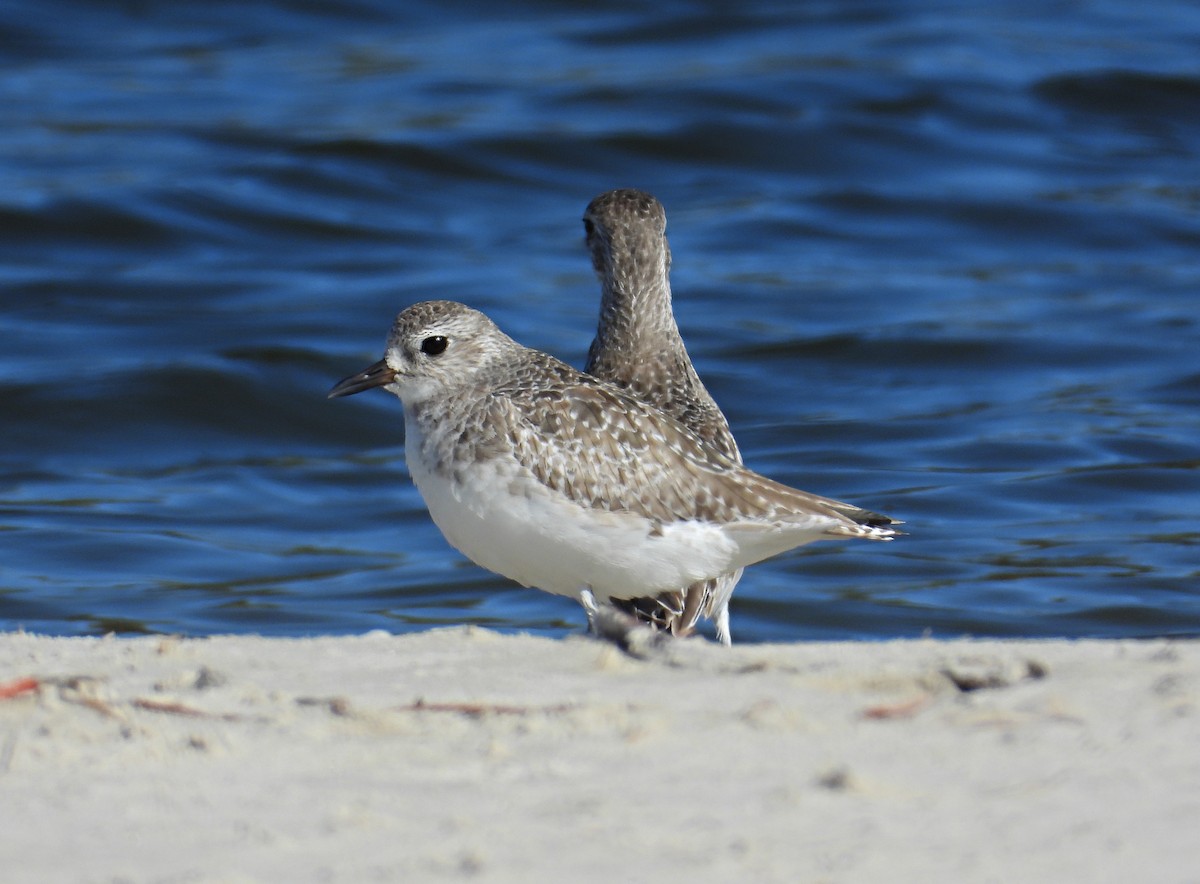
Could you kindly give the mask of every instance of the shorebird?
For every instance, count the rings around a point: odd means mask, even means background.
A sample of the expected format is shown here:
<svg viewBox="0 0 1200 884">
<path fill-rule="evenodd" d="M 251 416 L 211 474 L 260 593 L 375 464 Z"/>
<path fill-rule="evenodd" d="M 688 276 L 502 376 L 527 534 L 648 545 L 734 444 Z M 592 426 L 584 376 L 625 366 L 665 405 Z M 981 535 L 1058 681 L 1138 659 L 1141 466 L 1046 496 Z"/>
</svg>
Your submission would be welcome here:
<svg viewBox="0 0 1200 884">
<path fill-rule="evenodd" d="M 666 235 L 666 213 L 661 203 L 651 194 L 633 189 L 617 189 L 599 195 L 587 206 L 583 218 L 587 244 L 602 293 L 598 330 L 589 350 L 585 371 L 616 385 L 670 415 L 729 458 L 740 463 L 740 452 L 724 415 L 699 378 L 686 349 L 673 314 L 669 276 L 671 255 Z M 737 571 L 647 598 L 613 601 L 617 607 L 641 621 L 678 635 L 689 635 L 702 615 L 713 621 L 718 641 L 730 645 L 729 602 L 742 571 Z"/>
<path fill-rule="evenodd" d="M 886 541 L 898 534 L 890 517 L 779 484 L 742 466 L 674 418 L 609 383 L 514 341 L 482 313 L 454 301 L 427 301 L 402 310 L 392 326 L 384 358 L 331 388 L 330 399 L 381 386 L 401 399 L 405 418 L 405 452 L 408 468 L 436 525 L 453 546 L 479 565 L 527 586 L 578 599 L 594 629 L 600 604 L 653 596 L 712 579 L 815 540 L 855 538 Z"/>
</svg>

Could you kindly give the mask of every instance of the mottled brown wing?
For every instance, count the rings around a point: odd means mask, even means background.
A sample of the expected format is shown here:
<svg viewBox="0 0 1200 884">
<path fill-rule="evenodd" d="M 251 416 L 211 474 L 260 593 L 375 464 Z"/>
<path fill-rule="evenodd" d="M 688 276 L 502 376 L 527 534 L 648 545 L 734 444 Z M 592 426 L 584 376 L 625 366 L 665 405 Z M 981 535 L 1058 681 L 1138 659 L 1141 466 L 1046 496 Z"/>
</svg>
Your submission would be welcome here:
<svg viewBox="0 0 1200 884">
<path fill-rule="evenodd" d="M 694 502 L 703 496 L 704 482 L 735 467 L 732 463 L 711 452 L 675 422 L 614 389 L 596 384 L 571 384 L 512 398 L 511 440 L 515 454 L 540 482 L 582 505 L 615 512 L 632 512 L 662 523 L 700 517 Z"/>
<path fill-rule="evenodd" d="M 616 512 L 636 513 L 661 524 L 693 519 L 726 522 L 741 520 L 786 521 L 793 516 L 820 513 L 854 524 L 877 518 L 882 525 L 892 521 L 852 506 L 787 487 L 745 469 L 697 438 L 672 418 L 605 384 L 577 382 L 508 397 L 511 441 L 516 457 L 545 485 L 586 506 Z"/>
</svg>

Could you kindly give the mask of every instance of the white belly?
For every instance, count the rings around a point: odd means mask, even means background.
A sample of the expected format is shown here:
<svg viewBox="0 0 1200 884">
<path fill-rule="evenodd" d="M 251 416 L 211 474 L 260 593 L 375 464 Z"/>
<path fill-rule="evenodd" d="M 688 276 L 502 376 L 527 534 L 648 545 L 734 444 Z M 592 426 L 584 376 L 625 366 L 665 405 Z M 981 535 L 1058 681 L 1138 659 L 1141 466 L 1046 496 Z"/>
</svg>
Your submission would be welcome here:
<svg viewBox="0 0 1200 884">
<path fill-rule="evenodd" d="M 737 546 L 720 528 L 701 522 L 682 522 L 662 527 L 661 533 L 653 532 L 654 524 L 639 516 L 586 509 L 548 490 L 507 458 L 461 469 L 462 483 L 454 483 L 422 462 L 417 429 L 409 426 L 406 447 L 407 465 L 436 525 L 453 546 L 477 564 L 527 586 L 574 598 L 587 587 L 599 598 L 635 598 L 679 588 L 732 570 Z"/>
</svg>

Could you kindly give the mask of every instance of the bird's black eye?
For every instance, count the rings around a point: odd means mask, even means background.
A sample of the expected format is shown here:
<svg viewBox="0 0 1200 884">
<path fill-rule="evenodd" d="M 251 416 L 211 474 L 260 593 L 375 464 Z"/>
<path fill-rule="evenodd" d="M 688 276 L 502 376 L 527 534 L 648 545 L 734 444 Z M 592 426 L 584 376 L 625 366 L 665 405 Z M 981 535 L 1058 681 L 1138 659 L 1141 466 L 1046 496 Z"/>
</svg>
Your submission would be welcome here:
<svg viewBox="0 0 1200 884">
<path fill-rule="evenodd" d="M 445 351 L 448 345 L 448 339 L 444 336 L 436 335 L 425 338 L 422 342 L 420 348 L 423 353 L 431 356 L 435 356 L 439 355 Z"/>
<path fill-rule="evenodd" d="M 589 219 L 583 219 L 583 223 L 585 230 L 585 238 L 590 240 L 594 234 L 595 231 L 593 222 Z"/>
</svg>

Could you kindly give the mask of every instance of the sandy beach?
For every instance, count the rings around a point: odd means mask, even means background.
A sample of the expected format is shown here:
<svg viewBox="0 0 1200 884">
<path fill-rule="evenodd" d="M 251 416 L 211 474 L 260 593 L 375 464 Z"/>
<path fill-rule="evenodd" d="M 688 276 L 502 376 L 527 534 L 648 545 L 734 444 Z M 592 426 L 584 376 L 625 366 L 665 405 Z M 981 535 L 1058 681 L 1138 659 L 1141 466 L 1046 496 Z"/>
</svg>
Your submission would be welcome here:
<svg viewBox="0 0 1200 884">
<path fill-rule="evenodd" d="M 0 782 L 4 814 L 0 862 L 6 882 L 545 881 L 1200 881 L 1200 643 L 1192 641 L 927 641 L 739 646 L 729 650 L 696 639 L 647 648 L 642 659 L 585 636 L 556 640 L 463 628 L 410 635 L 299 639 L 53 638 L 20 633 L 0 635 Z"/>
</svg>

